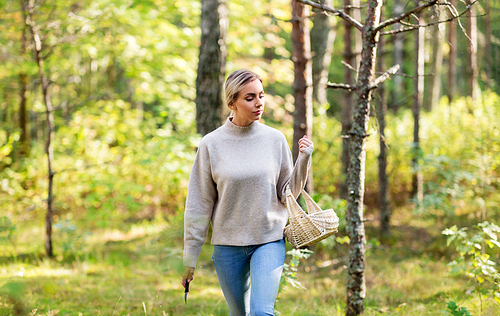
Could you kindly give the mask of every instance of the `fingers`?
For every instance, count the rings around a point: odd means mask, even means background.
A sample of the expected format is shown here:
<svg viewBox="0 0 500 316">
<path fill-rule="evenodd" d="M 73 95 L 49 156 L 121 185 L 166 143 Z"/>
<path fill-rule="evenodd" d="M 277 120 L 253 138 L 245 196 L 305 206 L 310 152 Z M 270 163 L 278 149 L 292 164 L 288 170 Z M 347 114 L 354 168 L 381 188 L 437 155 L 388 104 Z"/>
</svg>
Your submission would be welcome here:
<svg viewBox="0 0 500 316">
<path fill-rule="evenodd" d="M 193 279 L 195 268 L 189 267 L 187 267 L 184 272 L 183 275 L 182 280 L 182 284 L 184 288 L 186 286 L 186 282 L 191 282 Z"/>
<path fill-rule="evenodd" d="M 305 149 L 313 145 L 313 143 L 306 135 L 300 139 L 298 143 L 299 145 L 299 151 L 301 151 L 301 152 Z"/>
</svg>

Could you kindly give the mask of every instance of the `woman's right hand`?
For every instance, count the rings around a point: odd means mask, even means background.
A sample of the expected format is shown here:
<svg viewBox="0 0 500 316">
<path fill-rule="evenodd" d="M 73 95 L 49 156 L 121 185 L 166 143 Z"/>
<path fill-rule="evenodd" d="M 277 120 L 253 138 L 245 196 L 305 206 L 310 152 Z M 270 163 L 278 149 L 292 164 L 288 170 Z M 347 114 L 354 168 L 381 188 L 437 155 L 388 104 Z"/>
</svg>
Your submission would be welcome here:
<svg viewBox="0 0 500 316">
<path fill-rule="evenodd" d="M 186 267 L 182 277 L 182 284 L 184 288 L 186 285 L 186 281 L 189 282 L 191 282 L 193 279 L 193 277 L 195 269 L 194 267 Z"/>
</svg>

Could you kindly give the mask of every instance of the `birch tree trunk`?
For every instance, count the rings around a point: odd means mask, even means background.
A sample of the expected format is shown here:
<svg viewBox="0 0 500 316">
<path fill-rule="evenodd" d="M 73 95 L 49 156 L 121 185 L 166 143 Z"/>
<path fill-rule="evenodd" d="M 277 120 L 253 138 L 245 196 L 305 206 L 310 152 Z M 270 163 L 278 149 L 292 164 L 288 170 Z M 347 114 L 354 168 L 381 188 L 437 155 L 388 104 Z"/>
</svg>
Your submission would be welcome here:
<svg viewBox="0 0 500 316">
<path fill-rule="evenodd" d="M 419 165 L 419 160 L 421 155 L 419 133 L 420 110 L 422 106 L 424 85 L 424 54 L 425 28 L 419 28 L 414 31 L 415 35 L 415 68 L 414 91 L 413 109 L 414 127 L 414 135 L 412 161 L 413 170 L 412 183 L 412 196 L 416 201 L 419 206 L 423 199 L 423 185 L 422 174 Z M 419 18 L 419 24 L 424 24 L 423 18 Z M 420 13 L 416 13 L 416 17 L 420 17 Z"/>
<path fill-rule="evenodd" d="M 377 105 L 377 115 L 379 131 L 379 146 L 380 152 L 378 157 L 379 177 L 379 201 L 380 223 L 380 235 L 382 240 L 386 239 L 390 234 L 390 214 L 388 193 L 389 191 L 389 180 L 387 174 L 387 142 L 385 136 L 385 131 L 386 123 L 385 118 L 387 111 L 387 102 L 385 84 L 381 83 L 377 89 L 378 100 Z M 384 37 L 381 37 L 377 49 L 377 65 L 376 67 L 378 72 L 383 72 L 386 68 L 384 56 L 378 52 L 383 52 L 385 48 L 385 42 Z"/>
<path fill-rule="evenodd" d="M 309 29 L 307 22 L 307 18 L 309 15 L 309 8 L 296 0 L 292 0 L 292 59 L 294 63 L 294 82 L 293 87 L 295 100 L 294 123 L 293 146 L 292 150 L 294 161 L 297 159 L 299 153 L 298 140 L 305 135 L 310 138 L 312 137 L 312 117 L 313 113 L 312 102 L 312 66 Z M 305 190 L 312 194 L 313 187 L 312 178 L 312 171 L 309 174 Z"/>
<path fill-rule="evenodd" d="M 478 68 L 477 53 L 477 47 L 478 43 L 477 38 L 477 25 L 476 10 L 475 6 L 471 6 L 470 10 L 467 14 L 467 34 L 469 38 L 467 42 L 468 60 L 466 64 L 467 91 L 467 95 L 471 97 L 473 103 L 479 97 L 478 76 L 479 72 Z M 469 5 L 473 2 L 470 0 L 466 0 L 466 4 Z M 470 111 L 474 110 L 471 107 Z"/>
<path fill-rule="evenodd" d="M 441 79 L 443 60 L 443 51 L 442 47 L 445 33 L 445 24 L 441 23 L 441 24 L 436 25 L 432 28 L 436 31 L 433 32 L 432 45 L 433 52 L 432 69 L 433 76 L 432 76 L 429 96 L 427 101 L 424 106 L 427 111 L 432 111 L 433 107 L 437 105 L 439 101 L 441 94 L 441 85 L 442 81 Z M 441 15 L 439 10 L 436 12 L 437 16 L 437 20 L 439 20 Z"/>
<path fill-rule="evenodd" d="M 400 65 L 400 69 L 403 70 L 404 54 L 404 34 L 399 33 L 394 35 L 394 45 L 393 52 L 394 64 Z M 395 76 L 392 78 L 394 87 L 391 92 L 392 100 L 392 104 L 395 105 L 396 111 L 404 97 L 404 82 L 402 76 Z M 395 0 L 393 11 L 393 15 L 396 16 L 404 12 L 404 5 L 401 0 Z M 400 24 L 395 24 L 394 27 L 396 29 L 400 27 Z"/>
<path fill-rule="evenodd" d="M 361 55 L 361 60 L 356 88 L 356 98 L 353 122 L 350 133 L 350 149 L 349 182 L 347 220 L 347 228 L 350 238 L 350 250 L 348 268 L 347 295 L 347 316 L 363 314 L 364 309 L 364 300 L 366 295 L 365 274 L 365 249 L 366 241 L 363 217 L 364 185 L 366 156 L 366 140 L 370 109 L 371 89 L 374 79 L 376 53 L 379 34 L 373 29 L 379 25 L 382 0 L 369 0 L 367 7 L 366 21 L 362 32 L 363 43 Z"/>
<path fill-rule="evenodd" d="M 453 21 L 449 23 L 448 30 L 448 40 L 450 49 L 448 59 L 448 75 L 447 94 L 448 100 L 450 104 L 452 103 L 456 94 L 456 87 L 457 83 L 456 76 L 456 71 L 457 49 L 457 28 L 456 23 L 457 22 Z M 451 5 L 456 8 L 457 0 L 450 0 Z"/>
<path fill-rule="evenodd" d="M 25 23 L 31 34 L 34 45 L 34 52 L 39 72 L 38 74 L 42 87 L 43 100 L 46 110 L 46 125 L 47 131 L 45 148 L 45 152 L 47 156 L 48 170 L 48 186 L 47 209 L 45 218 L 46 226 L 46 234 L 45 249 L 48 257 L 53 257 L 52 232 L 53 204 L 53 179 L 55 174 L 52 168 L 54 159 L 53 154 L 53 146 L 52 142 L 55 135 L 53 109 L 50 92 L 49 90 L 50 82 L 45 74 L 44 67 L 44 57 L 42 54 L 42 42 L 39 33 L 39 27 L 34 21 L 35 0 L 28 0 L 30 2 L 22 1 L 23 8 L 23 12 L 25 15 Z"/>
<path fill-rule="evenodd" d="M 342 154 L 341 158 L 342 164 L 342 177 L 340 187 L 340 196 L 343 200 L 348 198 L 348 179 L 349 157 L 349 144 L 350 138 L 346 136 L 351 129 L 352 125 L 353 107 L 353 91 L 342 91 L 342 107 L 341 120 L 342 128 L 341 135 L 343 135 L 342 142 Z M 343 21 L 344 27 L 344 53 L 343 57 L 345 62 L 357 69 L 357 67 L 355 55 L 352 49 L 353 45 L 352 43 L 353 33 L 352 35 L 353 28 L 352 24 L 345 20 Z M 354 84 L 354 75 L 351 69 L 344 68 L 344 84 Z M 344 7 L 350 6 L 352 0 L 344 0 Z M 350 14 L 350 8 L 345 9 L 346 14 Z"/>
<path fill-rule="evenodd" d="M 315 100 L 320 104 L 327 104 L 327 97 L 326 88 L 328 80 L 328 76 L 336 33 L 330 16 L 326 14 L 323 10 L 317 9 L 312 9 L 315 14 L 313 20 L 313 26 L 310 31 L 311 45 L 311 51 L 313 52 L 312 63 L 313 98 Z M 333 0 L 321 0 L 318 2 L 329 6 L 333 6 Z"/>
<path fill-rule="evenodd" d="M 201 25 L 201 31 L 202 31 L 198 66 L 196 84 L 196 113 L 197 129 L 198 133 L 204 135 L 214 130 L 221 125 L 222 121 L 223 105 L 223 87 L 225 74 L 226 54 L 225 39 L 228 26 L 226 0 L 202 0 Z"/>
<path fill-rule="evenodd" d="M 492 36 L 491 23 L 491 0 L 485 0 L 485 10 L 487 13 L 485 17 L 485 47 L 484 51 L 485 57 L 486 81 L 486 85 L 488 88 L 492 88 L 492 66 L 493 68 L 492 59 L 492 55 L 493 53 L 491 47 Z"/>
</svg>

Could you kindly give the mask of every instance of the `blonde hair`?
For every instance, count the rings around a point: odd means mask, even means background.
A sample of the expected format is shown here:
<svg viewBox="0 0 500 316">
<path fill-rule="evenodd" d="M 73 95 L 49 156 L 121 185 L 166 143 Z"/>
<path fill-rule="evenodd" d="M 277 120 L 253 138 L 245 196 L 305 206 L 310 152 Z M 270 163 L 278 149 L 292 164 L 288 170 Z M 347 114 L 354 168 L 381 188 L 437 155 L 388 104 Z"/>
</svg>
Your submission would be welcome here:
<svg viewBox="0 0 500 316">
<path fill-rule="evenodd" d="M 225 102 L 227 106 L 228 106 L 235 102 L 238 97 L 240 91 L 249 83 L 257 79 L 262 82 L 262 78 L 250 70 L 241 69 L 231 73 L 226 80 L 224 88 L 225 92 Z"/>
</svg>

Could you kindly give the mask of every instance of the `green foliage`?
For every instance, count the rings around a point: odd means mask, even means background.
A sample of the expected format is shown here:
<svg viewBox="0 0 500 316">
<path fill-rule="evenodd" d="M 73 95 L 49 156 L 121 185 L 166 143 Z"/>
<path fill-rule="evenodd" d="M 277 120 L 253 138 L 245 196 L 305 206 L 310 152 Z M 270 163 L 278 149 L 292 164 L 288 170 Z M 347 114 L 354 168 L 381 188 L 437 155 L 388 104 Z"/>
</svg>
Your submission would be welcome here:
<svg viewBox="0 0 500 316">
<path fill-rule="evenodd" d="M 69 219 L 65 220 L 60 220 L 53 225 L 55 232 L 55 241 L 61 251 L 63 256 L 66 257 L 72 255 L 76 257 L 89 253 L 88 244 L 87 242 L 92 233 L 88 232 L 80 232 L 73 221 Z"/>
<path fill-rule="evenodd" d="M 469 234 L 466 226 L 460 229 L 455 226 L 444 230 L 443 234 L 449 236 L 446 243 L 449 245 L 454 242 L 456 242 L 455 248 L 459 256 L 448 265 L 452 268 L 451 273 L 456 274 L 460 273 L 466 275 L 476 281 L 478 295 L 489 294 L 500 304 L 500 273 L 497 267 L 497 263 L 493 261 L 492 255 L 487 253 L 487 249 L 491 249 L 496 254 L 500 249 L 500 243 L 497 236 L 500 232 L 500 227 L 492 223 L 487 222 L 483 222 L 474 226 L 474 231 Z"/>
<path fill-rule="evenodd" d="M 453 301 L 449 301 L 447 305 L 447 310 L 449 314 L 449 315 L 456 316 L 472 316 L 472 315 L 466 307 L 458 307 L 458 305 Z"/>
<path fill-rule="evenodd" d="M 301 259 L 306 259 L 310 257 L 314 252 L 304 248 L 305 249 L 294 249 L 287 251 L 286 255 L 290 256 L 289 263 L 285 263 L 280 283 L 279 293 L 289 285 L 295 288 L 300 288 L 305 289 L 300 282 L 297 277 L 298 269 Z"/>
</svg>

